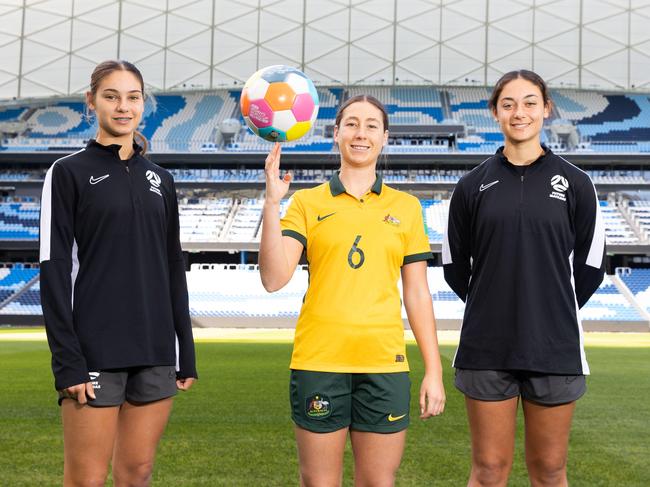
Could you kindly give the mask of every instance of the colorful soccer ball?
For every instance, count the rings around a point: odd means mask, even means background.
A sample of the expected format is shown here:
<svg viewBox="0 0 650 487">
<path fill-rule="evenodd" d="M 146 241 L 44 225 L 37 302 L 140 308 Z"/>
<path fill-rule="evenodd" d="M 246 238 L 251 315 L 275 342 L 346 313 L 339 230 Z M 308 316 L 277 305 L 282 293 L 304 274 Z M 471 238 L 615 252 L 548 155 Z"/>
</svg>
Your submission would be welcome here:
<svg viewBox="0 0 650 487">
<path fill-rule="evenodd" d="M 241 112 L 247 124 L 255 134 L 271 142 L 284 142 L 298 139 L 308 132 L 316 119 L 319 106 L 319 99 L 313 83 L 306 75 L 297 69 L 283 65 L 274 65 L 262 69 L 253 74 L 246 83 L 243 89 L 240 100 Z"/>
</svg>

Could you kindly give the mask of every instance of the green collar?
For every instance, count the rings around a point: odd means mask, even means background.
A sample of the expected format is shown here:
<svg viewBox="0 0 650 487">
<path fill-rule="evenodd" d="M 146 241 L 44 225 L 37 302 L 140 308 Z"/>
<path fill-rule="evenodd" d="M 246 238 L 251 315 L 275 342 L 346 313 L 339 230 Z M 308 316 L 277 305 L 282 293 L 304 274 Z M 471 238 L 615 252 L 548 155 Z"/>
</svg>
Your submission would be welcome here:
<svg viewBox="0 0 650 487">
<path fill-rule="evenodd" d="M 345 188 L 339 177 L 339 172 L 337 171 L 332 177 L 329 182 L 330 190 L 332 196 L 337 196 L 346 192 Z M 379 195 L 381 194 L 382 186 L 383 181 L 381 175 L 376 174 L 376 179 L 371 188 L 371 191 Z"/>
</svg>

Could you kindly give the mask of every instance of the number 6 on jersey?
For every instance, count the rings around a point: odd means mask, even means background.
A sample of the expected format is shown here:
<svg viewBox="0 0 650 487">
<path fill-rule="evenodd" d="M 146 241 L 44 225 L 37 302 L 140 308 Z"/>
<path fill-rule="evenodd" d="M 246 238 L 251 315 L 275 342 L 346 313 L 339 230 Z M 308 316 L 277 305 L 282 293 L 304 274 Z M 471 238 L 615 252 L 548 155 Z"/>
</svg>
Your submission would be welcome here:
<svg viewBox="0 0 650 487">
<path fill-rule="evenodd" d="M 357 246 L 361 238 L 361 235 L 357 235 L 353 244 L 348 254 L 348 263 L 352 269 L 357 269 L 362 266 L 365 260 L 365 256 L 363 250 Z M 355 259 L 355 254 L 359 256 Z M 355 264 L 355 260 L 359 261 Z"/>
</svg>

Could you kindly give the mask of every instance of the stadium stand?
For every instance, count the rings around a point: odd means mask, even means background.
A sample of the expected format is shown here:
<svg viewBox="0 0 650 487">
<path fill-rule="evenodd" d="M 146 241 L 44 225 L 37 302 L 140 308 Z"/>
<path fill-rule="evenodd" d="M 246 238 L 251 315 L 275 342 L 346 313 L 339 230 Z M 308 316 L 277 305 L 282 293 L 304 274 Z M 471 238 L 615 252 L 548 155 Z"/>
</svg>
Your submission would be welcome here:
<svg viewBox="0 0 650 487">
<path fill-rule="evenodd" d="M 208 264 L 194 264 L 187 276 L 191 315 L 194 323 L 199 326 L 213 326 L 227 323 L 231 326 L 250 326 L 251 319 L 255 319 L 255 325 L 261 327 L 295 323 L 308 282 L 308 271 L 303 268 L 297 268 L 291 280 L 281 291 L 269 295 L 262 286 L 257 266 L 243 266 Z"/>
<path fill-rule="evenodd" d="M 32 201 L 24 201 L 22 202 L 0 202 L 0 240 L 34 240 L 38 239 L 39 231 L 39 219 L 40 203 Z"/>
<path fill-rule="evenodd" d="M 442 243 L 445 229 L 447 222 L 447 217 L 449 209 L 449 200 L 421 200 L 425 225 L 430 242 L 435 242 Z"/>
<path fill-rule="evenodd" d="M 333 151 L 333 140 L 327 128 L 333 125 L 337 108 L 344 98 L 364 93 L 372 94 L 385 103 L 391 125 L 422 126 L 452 123 L 465 126 L 464 133 L 453 143 L 439 143 L 435 142 L 411 144 L 397 138 L 385 151 L 389 153 L 427 153 L 446 152 L 491 153 L 503 143 L 503 137 L 487 106 L 491 87 L 435 87 L 431 86 L 369 87 L 354 86 L 349 89 L 318 87 L 320 102 L 319 117 L 308 135 L 300 140 L 284 144 L 284 151 L 329 152 Z M 214 90 L 209 92 L 169 93 L 154 94 L 147 98 L 140 130 L 151 143 L 151 150 L 158 152 L 223 151 L 238 152 L 266 152 L 271 144 L 258 138 L 245 127 L 238 108 L 240 90 Z M 611 153 L 650 153 L 650 100 L 647 94 L 626 94 L 553 88 L 554 109 L 547 126 L 555 120 L 562 120 L 576 127 L 581 141 L 575 150 Z M 0 112 L 0 122 L 24 121 L 28 130 L 16 137 L 3 139 L 2 150 L 33 151 L 82 147 L 96 132 L 96 122 L 87 115 L 82 99 L 55 100 L 38 107 L 9 106 Z M 220 122 L 229 118 L 239 119 L 243 127 L 237 135 L 222 146 L 218 135 Z M 545 130 L 542 141 L 550 140 Z M 560 143 L 555 150 L 565 150 Z"/>
<path fill-rule="evenodd" d="M 30 286 L 14 298 L 0 309 L 0 315 L 42 315 L 42 310 L 40 298 L 40 282 L 36 281 L 33 285 Z"/>
<path fill-rule="evenodd" d="M 7 264 L 3 267 L 0 267 L 0 303 L 4 303 L 11 299 L 14 295 L 18 293 L 39 274 L 39 269 L 36 267 L 26 267 L 22 264 Z"/>
<path fill-rule="evenodd" d="M 263 198 L 200 197 L 186 196 L 181 192 L 179 206 L 181 242 L 254 242 L 259 240 Z M 630 200 L 612 195 L 609 200 L 601 200 L 600 204 L 606 230 L 607 244 L 612 245 L 633 245 L 650 241 L 650 200 Z M 39 203 L 35 201 L 0 202 L 0 240 L 38 240 Z M 261 184 L 264 180 L 263 170 L 249 169 L 241 171 L 212 169 L 188 170 L 174 170 L 180 181 L 203 181 L 256 182 Z M 438 199 L 421 199 L 425 226 L 431 243 L 441 244 L 446 224 L 449 202 L 448 198 Z M 385 174 L 386 183 L 428 182 L 432 181 L 454 183 L 462 172 L 454 171 L 421 170 L 414 173 L 390 169 Z M 333 170 L 316 170 L 307 169 L 295 172 L 296 181 L 320 183 L 331 177 Z M 283 201 L 282 209 L 286 208 L 287 201 Z"/>
<path fill-rule="evenodd" d="M 218 242 L 223 232 L 232 210 L 233 202 L 232 198 L 208 199 L 188 198 L 179 202 L 180 237 L 182 242 Z"/>
<path fill-rule="evenodd" d="M 650 313 L 650 269 L 616 268 L 616 275 L 629 289 L 640 307 L 647 312 Z"/>
<path fill-rule="evenodd" d="M 237 325 L 255 319 L 256 326 L 294 326 L 308 283 L 308 271 L 306 267 L 298 268 L 288 285 L 277 293 L 269 294 L 262 287 L 256 265 L 193 264 L 187 275 L 192 318 L 199 326 L 218 326 L 228 323 Z M 606 276 L 600 287 L 581 311 L 581 316 L 587 329 L 596 330 L 603 326 L 611 328 L 612 324 L 620 330 L 647 330 L 649 320 L 638 311 L 638 305 L 628 299 L 616 286 L 610 276 Z M 427 276 L 439 329 L 457 328 L 463 316 L 464 304 L 449 287 L 445 281 L 441 267 L 428 267 Z M 648 297 L 646 305 L 650 306 L 650 269 L 644 276 L 644 290 Z M 406 321 L 406 312 L 402 307 L 402 316 Z"/>
<path fill-rule="evenodd" d="M 611 277 L 606 275 L 602 283 L 586 305 L 580 311 L 580 315 L 583 320 L 600 321 L 627 322 L 641 322 L 645 319 L 634 306 L 625 297 L 613 282 Z"/>
<path fill-rule="evenodd" d="M 621 209 L 617 206 L 615 202 L 605 201 L 600 200 L 600 207 L 605 227 L 606 237 L 607 244 L 636 244 L 640 242 L 637 232 L 632 228 L 630 224 L 625 218 Z"/>
</svg>

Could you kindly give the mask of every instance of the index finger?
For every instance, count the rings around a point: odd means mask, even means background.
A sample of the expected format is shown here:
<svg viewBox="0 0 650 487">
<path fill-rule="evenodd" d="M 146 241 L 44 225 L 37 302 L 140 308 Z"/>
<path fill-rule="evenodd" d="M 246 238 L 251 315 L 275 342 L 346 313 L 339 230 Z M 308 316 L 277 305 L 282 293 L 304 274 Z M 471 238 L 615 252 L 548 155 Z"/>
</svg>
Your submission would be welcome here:
<svg viewBox="0 0 650 487">
<path fill-rule="evenodd" d="M 87 404 L 86 389 L 85 383 L 77 392 L 76 399 L 79 404 Z"/>
<path fill-rule="evenodd" d="M 270 151 L 266 159 L 266 166 L 269 168 L 274 168 L 279 166 L 279 159 L 281 150 L 280 145 L 277 141 Z"/>
</svg>

